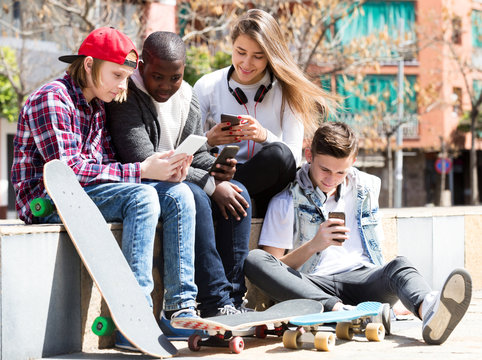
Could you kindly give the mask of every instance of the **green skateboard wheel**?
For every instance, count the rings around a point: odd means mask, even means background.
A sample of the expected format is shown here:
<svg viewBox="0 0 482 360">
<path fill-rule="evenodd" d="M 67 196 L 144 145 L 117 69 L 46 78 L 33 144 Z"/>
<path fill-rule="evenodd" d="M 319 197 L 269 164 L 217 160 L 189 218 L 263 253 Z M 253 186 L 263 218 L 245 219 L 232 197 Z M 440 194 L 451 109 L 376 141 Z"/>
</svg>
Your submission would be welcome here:
<svg viewBox="0 0 482 360">
<path fill-rule="evenodd" d="M 54 206 L 50 200 L 43 198 L 35 198 L 35 199 L 31 201 L 29 205 L 32 212 L 34 216 L 39 217 L 44 217 L 50 215 L 54 210 Z"/>
<path fill-rule="evenodd" d="M 111 317 L 104 317 L 100 316 L 95 319 L 92 325 L 92 332 L 98 336 L 108 336 L 112 335 L 112 334 L 116 328 L 116 327 Z"/>
</svg>

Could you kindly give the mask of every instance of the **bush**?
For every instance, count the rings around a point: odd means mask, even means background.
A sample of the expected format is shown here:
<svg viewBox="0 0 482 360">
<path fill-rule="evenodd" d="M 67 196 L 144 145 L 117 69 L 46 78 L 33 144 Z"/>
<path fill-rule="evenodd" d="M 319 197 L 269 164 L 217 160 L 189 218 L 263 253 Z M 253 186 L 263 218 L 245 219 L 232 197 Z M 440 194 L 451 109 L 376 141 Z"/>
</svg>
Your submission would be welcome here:
<svg viewBox="0 0 482 360">
<path fill-rule="evenodd" d="M 213 71 L 219 69 L 229 66 L 231 63 L 231 55 L 222 51 L 216 52 L 213 57 L 206 46 L 200 46 L 198 47 L 192 46 L 187 49 L 187 55 L 186 66 L 184 72 L 184 80 L 193 86 L 198 79 L 204 75 Z"/>
<path fill-rule="evenodd" d="M 17 100 L 16 102 L 17 96 L 10 81 L 4 76 L 0 74 L 0 117 L 6 118 L 10 123 L 16 120 L 18 115 Z M 1 50 L 4 60 L 11 68 L 15 68 L 15 54 L 13 50 L 7 47 L 2 47 Z M 6 70 L 0 64 L 0 73 Z"/>
</svg>

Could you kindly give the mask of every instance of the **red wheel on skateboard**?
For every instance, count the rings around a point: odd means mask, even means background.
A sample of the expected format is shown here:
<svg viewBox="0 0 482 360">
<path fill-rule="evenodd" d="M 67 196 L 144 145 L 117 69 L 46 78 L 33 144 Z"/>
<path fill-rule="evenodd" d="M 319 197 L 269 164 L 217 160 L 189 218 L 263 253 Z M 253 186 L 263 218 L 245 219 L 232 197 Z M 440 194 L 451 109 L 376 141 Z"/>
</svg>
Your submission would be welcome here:
<svg viewBox="0 0 482 360">
<path fill-rule="evenodd" d="M 201 339 L 201 337 L 197 334 L 192 334 L 188 339 L 188 348 L 192 351 L 199 351 L 201 347 L 199 346 L 199 342 Z"/>
<path fill-rule="evenodd" d="M 265 325 L 259 325 L 261 326 L 256 326 L 255 331 L 255 336 L 258 338 L 263 339 L 267 337 L 267 332 L 266 334 L 267 326 Z"/>
<path fill-rule="evenodd" d="M 234 337 L 229 341 L 229 347 L 232 352 L 238 354 L 242 352 L 244 348 L 244 342 L 242 338 L 238 336 Z"/>
</svg>

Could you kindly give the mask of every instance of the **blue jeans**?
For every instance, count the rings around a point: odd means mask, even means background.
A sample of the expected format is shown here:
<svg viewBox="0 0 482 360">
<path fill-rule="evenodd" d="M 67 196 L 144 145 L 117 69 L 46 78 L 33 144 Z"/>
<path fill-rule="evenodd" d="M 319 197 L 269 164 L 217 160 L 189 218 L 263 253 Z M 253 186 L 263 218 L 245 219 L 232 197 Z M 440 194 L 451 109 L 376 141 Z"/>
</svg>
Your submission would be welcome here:
<svg viewBox="0 0 482 360">
<path fill-rule="evenodd" d="M 151 307 L 152 300 L 150 295 L 153 289 L 153 281 L 152 274 L 154 241 L 158 220 L 162 223 L 162 237 L 164 260 L 164 310 L 175 310 L 195 305 L 197 290 L 194 280 L 194 231 L 195 223 L 194 216 L 195 208 L 193 196 L 188 186 L 182 183 L 156 182 L 146 182 L 141 184 L 127 183 L 107 183 L 88 186 L 84 189 L 98 207 L 107 222 L 122 222 L 123 226 L 122 239 L 122 250 L 139 284 L 143 290 Z M 61 222 L 57 214 L 53 214 L 39 221 L 53 223 Z"/>
<path fill-rule="evenodd" d="M 195 280 L 199 290 L 197 299 L 202 318 L 215 315 L 219 308 L 227 304 L 240 305 L 246 291 L 244 271 L 244 263 L 249 251 L 249 239 L 251 223 L 251 209 L 250 197 L 245 187 L 235 180 L 231 181 L 243 190 L 241 194 L 250 205 L 246 210 L 247 216 L 238 221 L 230 215 L 228 220 L 224 219 L 217 204 L 197 185 L 186 182 L 194 195 L 196 207 Z"/>
</svg>

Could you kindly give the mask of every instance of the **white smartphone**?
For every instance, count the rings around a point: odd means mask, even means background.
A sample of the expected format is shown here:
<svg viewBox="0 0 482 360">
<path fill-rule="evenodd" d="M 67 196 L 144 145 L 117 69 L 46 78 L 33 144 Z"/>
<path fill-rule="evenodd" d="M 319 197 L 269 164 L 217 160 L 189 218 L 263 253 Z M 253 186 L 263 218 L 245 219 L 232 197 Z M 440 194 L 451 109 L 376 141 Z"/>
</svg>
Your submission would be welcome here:
<svg viewBox="0 0 482 360">
<path fill-rule="evenodd" d="M 179 154 L 183 154 L 192 155 L 207 141 L 207 137 L 191 134 L 176 148 L 174 153 L 173 156 Z"/>
</svg>

